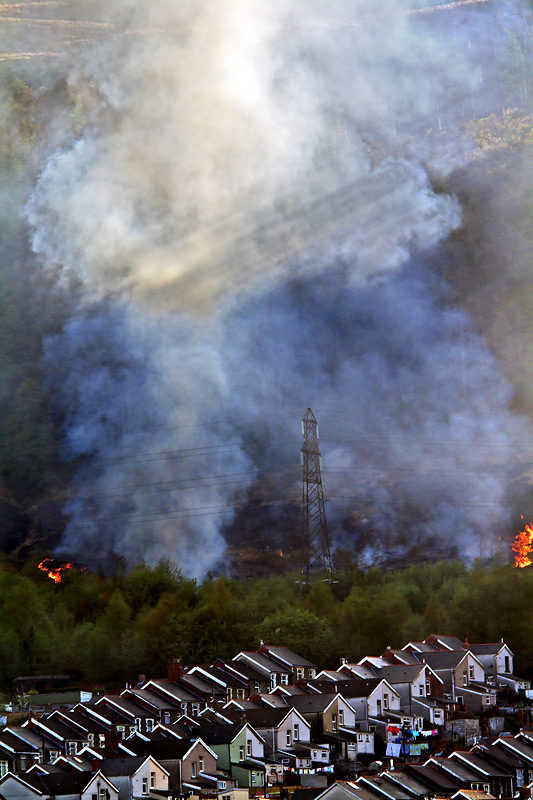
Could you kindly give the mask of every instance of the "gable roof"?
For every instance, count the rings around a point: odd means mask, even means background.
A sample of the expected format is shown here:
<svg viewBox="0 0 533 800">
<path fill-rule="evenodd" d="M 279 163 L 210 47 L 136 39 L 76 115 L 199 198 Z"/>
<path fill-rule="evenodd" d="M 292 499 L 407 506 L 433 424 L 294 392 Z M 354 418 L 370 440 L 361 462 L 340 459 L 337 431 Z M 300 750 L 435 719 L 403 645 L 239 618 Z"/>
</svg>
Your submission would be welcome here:
<svg viewBox="0 0 533 800">
<path fill-rule="evenodd" d="M 164 772 L 168 775 L 168 771 L 157 762 L 152 756 L 142 756 L 122 758 L 105 759 L 100 764 L 100 771 L 106 776 L 114 777 L 131 776 L 135 775 L 147 760 L 152 760 Z"/>
<path fill-rule="evenodd" d="M 257 652 L 262 653 L 266 652 L 269 655 L 278 660 L 283 664 L 292 667 L 301 667 L 316 668 L 316 665 L 288 648 L 280 646 L 262 645 Z"/>
<path fill-rule="evenodd" d="M 497 655 L 502 649 L 506 648 L 513 655 L 511 649 L 502 641 L 497 643 L 473 644 L 468 644 L 468 649 L 475 655 Z"/>
</svg>

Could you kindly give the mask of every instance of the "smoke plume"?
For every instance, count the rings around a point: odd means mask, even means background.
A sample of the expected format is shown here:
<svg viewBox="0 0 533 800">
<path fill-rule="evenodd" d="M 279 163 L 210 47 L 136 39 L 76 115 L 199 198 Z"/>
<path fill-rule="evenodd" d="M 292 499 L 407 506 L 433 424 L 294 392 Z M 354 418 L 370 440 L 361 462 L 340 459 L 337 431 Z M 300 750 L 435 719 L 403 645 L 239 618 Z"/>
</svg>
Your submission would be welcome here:
<svg viewBox="0 0 533 800">
<path fill-rule="evenodd" d="M 245 0 L 143 3 L 132 0 L 101 9 L 111 32 L 85 51 L 69 75 L 71 95 L 84 98 L 86 122 L 78 139 L 48 158 L 27 208 L 35 251 L 45 267 L 81 283 L 83 299 L 64 331 L 45 342 L 50 382 L 66 414 L 65 443 L 70 457 L 82 458 L 63 546 L 94 564 L 119 555 L 129 564 L 172 556 L 190 576 L 201 577 L 220 562 L 225 546 L 223 534 L 263 471 L 298 461 L 299 418 L 312 405 L 321 423 L 329 517 L 335 542 L 344 543 L 354 506 L 366 505 L 379 544 L 365 549 L 369 559 L 411 545 L 469 557 L 488 550 L 508 520 L 507 487 L 523 463 L 523 442 L 532 440 L 529 422 L 509 409 L 514 391 L 467 314 L 454 306 L 446 283 L 437 277 L 440 246 L 461 223 L 460 201 L 435 186 L 471 156 L 472 142 L 463 131 L 470 118 L 499 108 L 505 88 L 494 75 L 493 57 L 504 58 L 509 38 L 529 17 L 514 3 L 421 4 L 411 0 L 338 2 Z"/>
</svg>

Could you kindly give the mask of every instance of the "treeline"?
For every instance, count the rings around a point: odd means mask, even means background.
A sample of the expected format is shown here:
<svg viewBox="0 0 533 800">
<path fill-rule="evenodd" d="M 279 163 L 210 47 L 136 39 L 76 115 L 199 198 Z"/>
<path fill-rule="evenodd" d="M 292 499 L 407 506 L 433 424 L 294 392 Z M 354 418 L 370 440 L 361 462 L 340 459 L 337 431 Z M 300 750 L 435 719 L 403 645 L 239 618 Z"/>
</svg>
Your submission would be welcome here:
<svg viewBox="0 0 533 800">
<path fill-rule="evenodd" d="M 355 569 L 335 575 L 332 583 L 316 578 L 306 586 L 297 574 L 276 575 L 246 582 L 220 577 L 200 583 L 187 578 L 170 562 L 162 562 L 153 568 L 139 567 L 126 575 L 119 572 L 112 579 L 92 572 L 64 571 L 62 583 L 54 584 L 32 559 L 19 566 L 6 564 L 0 572 L 0 682 L 4 691 L 10 688 L 14 677 L 23 674 L 69 674 L 73 682 L 114 688 L 136 679 L 137 675 L 164 676 L 168 659 L 180 657 L 186 665 L 209 662 L 218 657 L 230 658 L 242 649 L 257 649 L 261 639 L 272 644 L 284 644 L 316 662 L 321 667 L 336 667 L 341 655 L 354 660 L 381 653 L 387 646 L 400 647 L 411 639 L 419 640 L 432 632 L 454 634 L 471 642 L 499 641 L 502 636 L 515 653 L 518 675 L 533 677 L 533 568 L 517 569 L 493 560 L 489 565 L 479 562 L 470 567 L 460 562 L 439 562 L 392 572 L 373 567 L 365 571 Z"/>
</svg>

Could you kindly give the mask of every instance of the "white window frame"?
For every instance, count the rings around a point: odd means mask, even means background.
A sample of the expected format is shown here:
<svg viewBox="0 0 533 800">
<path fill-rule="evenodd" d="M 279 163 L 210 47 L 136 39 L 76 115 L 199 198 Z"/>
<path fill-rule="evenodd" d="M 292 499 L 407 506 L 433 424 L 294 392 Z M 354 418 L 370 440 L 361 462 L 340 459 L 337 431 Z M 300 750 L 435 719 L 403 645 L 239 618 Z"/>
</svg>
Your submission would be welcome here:
<svg viewBox="0 0 533 800">
<path fill-rule="evenodd" d="M 150 788 L 155 788 L 156 786 L 156 772 L 150 772 Z"/>
<path fill-rule="evenodd" d="M 146 777 L 142 777 L 142 793 L 143 795 L 147 795 L 149 794 L 148 785 L 148 778 Z"/>
<path fill-rule="evenodd" d="M 197 776 L 197 763 L 196 761 L 192 761 L 191 764 L 191 776 L 192 778 L 196 778 Z"/>
<path fill-rule="evenodd" d="M 239 745 L 239 761 L 244 761 L 245 759 L 245 747 L 241 745 L 240 747 Z"/>
<path fill-rule="evenodd" d="M 300 739 L 300 733 L 299 724 L 295 722 L 293 729 L 293 740 L 295 741 L 299 741 Z"/>
</svg>

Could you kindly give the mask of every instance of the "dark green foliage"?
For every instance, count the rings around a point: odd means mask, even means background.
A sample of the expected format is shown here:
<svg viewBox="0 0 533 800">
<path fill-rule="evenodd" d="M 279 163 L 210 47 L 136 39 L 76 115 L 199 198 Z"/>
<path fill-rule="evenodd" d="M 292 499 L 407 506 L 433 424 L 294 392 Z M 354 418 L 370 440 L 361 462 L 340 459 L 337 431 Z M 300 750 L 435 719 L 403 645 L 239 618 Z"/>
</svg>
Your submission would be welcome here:
<svg viewBox="0 0 533 800">
<path fill-rule="evenodd" d="M 183 577 L 178 569 L 168 561 L 111 578 L 87 572 L 65 571 L 62 583 L 55 584 L 38 568 L 36 559 L 0 570 L 0 688 L 9 689 L 16 674 L 39 673 L 70 674 L 72 681 L 118 687 L 142 674 L 164 677 L 168 660 L 178 657 L 187 665 L 231 657 L 243 649 L 256 649 L 261 642 L 285 645 L 323 667 L 336 668 L 341 656 L 356 660 L 366 655 L 379 655 L 389 645 L 398 649 L 410 640 L 418 640 L 432 633 L 450 634 L 474 642 L 498 641 L 503 637 L 516 655 L 516 671 L 525 677 L 533 677 L 533 567 L 520 570 L 504 564 L 497 558 L 487 564 L 477 562 L 470 568 L 459 562 L 441 562 L 388 572 L 376 569 L 345 571 L 332 586 L 317 578 L 304 588 L 294 575 L 273 576 L 259 580 L 237 581 L 222 577 L 199 584 Z"/>
</svg>

